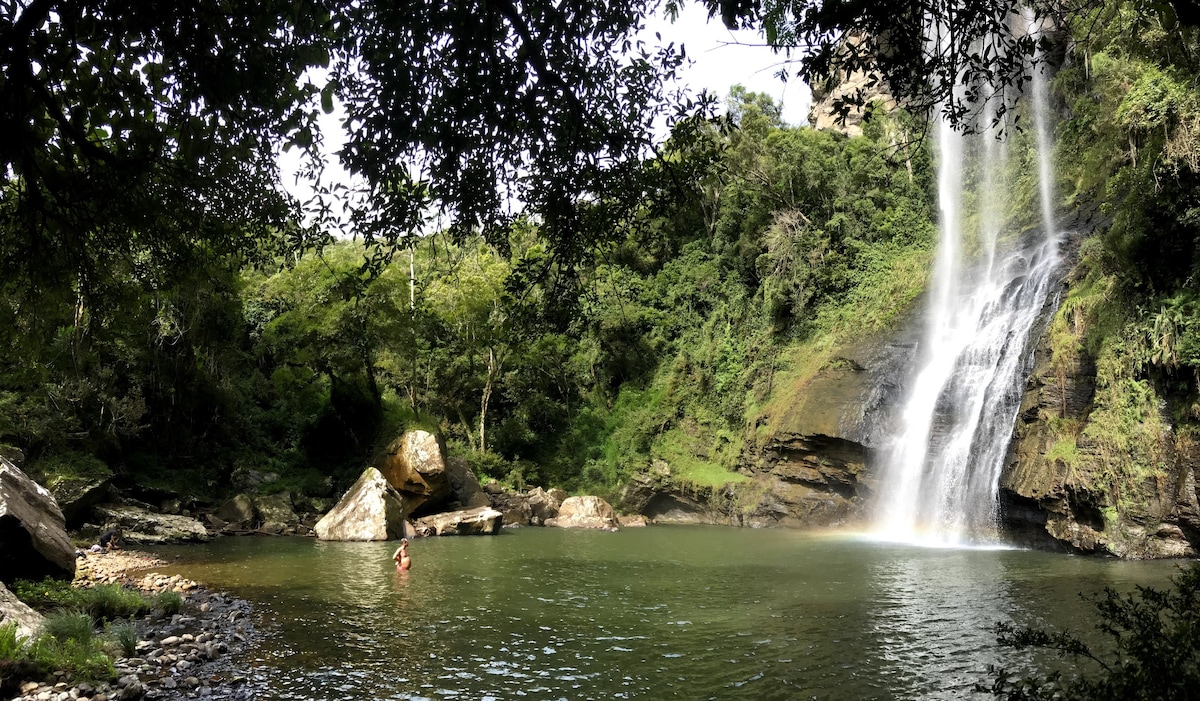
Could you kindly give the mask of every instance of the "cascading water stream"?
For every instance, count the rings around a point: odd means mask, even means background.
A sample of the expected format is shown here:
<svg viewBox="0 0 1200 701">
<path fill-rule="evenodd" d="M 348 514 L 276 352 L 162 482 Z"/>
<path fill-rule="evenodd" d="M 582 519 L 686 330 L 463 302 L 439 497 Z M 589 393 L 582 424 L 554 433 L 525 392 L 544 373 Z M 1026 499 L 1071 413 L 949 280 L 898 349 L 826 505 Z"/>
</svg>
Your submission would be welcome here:
<svg viewBox="0 0 1200 701">
<path fill-rule="evenodd" d="M 1045 79 L 1040 69 L 1034 71 L 1029 100 L 1034 117 L 1042 224 L 1037 234 L 1003 237 L 1005 204 L 1014 197 L 1004 177 L 1009 150 L 991 126 L 968 138 L 939 118 L 936 125 L 938 178 L 939 242 L 923 338 L 919 346 L 918 367 L 900 416 L 900 430 L 890 443 L 882 474 L 876 534 L 885 539 L 936 545 L 983 545 L 997 542 L 998 484 L 1029 367 L 1029 341 L 1050 291 L 1057 266 L 1060 235 L 1052 219 L 1050 140 Z M 994 121 L 994 104 L 1005 96 L 996 93 L 981 109 L 981 124 L 989 125 Z M 975 198 L 974 217 L 966 216 L 965 200 Z M 964 188 L 967 172 L 977 173 L 972 190 Z M 1023 31 L 1036 31 L 1028 14 Z"/>
</svg>

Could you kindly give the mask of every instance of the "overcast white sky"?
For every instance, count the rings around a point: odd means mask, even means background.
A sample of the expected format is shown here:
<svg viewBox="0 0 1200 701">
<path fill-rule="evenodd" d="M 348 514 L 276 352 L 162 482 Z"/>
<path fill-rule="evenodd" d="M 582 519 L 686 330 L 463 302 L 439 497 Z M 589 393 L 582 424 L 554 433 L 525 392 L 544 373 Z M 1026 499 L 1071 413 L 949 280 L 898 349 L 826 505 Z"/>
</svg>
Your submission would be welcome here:
<svg viewBox="0 0 1200 701">
<path fill-rule="evenodd" d="M 769 94 L 783 107 L 783 120 L 790 125 L 806 124 L 810 101 L 810 93 L 806 85 L 794 79 L 785 84 L 776 77 L 782 58 L 764 46 L 762 37 L 753 31 L 730 32 L 717 18 L 709 22 L 703 7 L 698 2 L 682 2 L 682 11 L 674 23 L 669 22 L 660 10 L 657 16 L 649 20 L 643 37 L 648 44 L 656 43 L 655 32 L 660 33 L 663 44 L 671 42 L 684 45 L 691 64 L 681 71 L 681 80 L 696 92 L 705 88 L 723 101 L 732 85 L 741 84 L 750 90 Z M 280 161 L 285 186 L 303 201 L 312 195 L 309 183 L 295 181 L 299 154 L 294 150 L 281 156 Z M 343 140 L 340 127 L 341 111 L 337 108 L 333 114 L 321 116 L 325 153 L 333 154 L 341 145 Z M 330 157 L 324 180 L 343 183 L 348 177 Z"/>
</svg>

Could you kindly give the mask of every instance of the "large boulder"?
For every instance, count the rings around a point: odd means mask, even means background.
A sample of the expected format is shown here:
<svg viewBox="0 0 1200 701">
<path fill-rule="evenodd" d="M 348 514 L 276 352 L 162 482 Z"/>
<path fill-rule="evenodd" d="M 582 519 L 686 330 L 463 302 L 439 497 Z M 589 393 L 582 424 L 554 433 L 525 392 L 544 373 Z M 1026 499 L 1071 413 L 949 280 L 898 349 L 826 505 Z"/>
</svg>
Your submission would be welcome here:
<svg viewBox="0 0 1200 701">
<path fill-rule="evenodd" d="M 490 496 L 491 506 L 502 514 L 504 527 L 519 527 L 533 525 L 533 512 L 528 499 L 525 495 L 515 493 L 504 492 Z"/>
<path fill-rule="evenodd" d="M 490 500 L 466 461 L 460 457 L 448 457 L 445 462 L 453 498 L 460 508 L 467 509 L 490 505 Z"/>
<path fill-rule="evenodd" d="M 123 532 L 123 539 L 126 543 L 139 544 L 159 544 L 207 541 L 210 536 L 204 524 L 193 518 L 180 515 L 156 513 L 144 507 L 130 504 L 103 504 L 95 508 L 95 513 L 99 515 L 108 527 L 120 527 Z"/>
<path fill-rule="evenodd" d="M 477 508 L 450 512 L 423 517 L 415 522 L 416 532 L 422 535 L 494 535 L 498 533 L 503 523 L 501 513 L 490 507 L 479 507 Z"/>
<path fill-rule="evenodd" d="M 551 519 L 546 522 L 546 526 L 556 526 L 562 528 L 586 528 L 614 530 L 618 528 L 618 522 L 613 508 L 608 502 L 597 496 L 577 496 L 570 497 L 563 501 L 556 518 Z"/>
<path fill-rule="evenodd" d="M 0 584 L 0 625 L 5 625 L 11 622 L 15 622 L 17 626 L 17 635 L 30 639 L 35 639 L 40 632 L 44 620 L 43 616 L 21 601 L 2 584 Z"/>
<path fill-rule="evenodd" d="M 314 530 L 318 539 L 338 541 L 374 541 L 395 539 L 405 536 L 404 524 L 407 514 L 402 497 L 389 483 L 377 468 L 367 468 L 336 505 L 315 524 Z"/>
<path fill-rule="evenodd" d="M 260 528 L 266 532 L 279 534 L 299 522 L 299 518 L 293 508 L 292 501 L 290 493 L 286 491 L 270 495 L 258 497 L 254 500 L 255 509 L 262 522 Z"/>
<path fill-rule="evenodd" d="M 255 510 L 254 503 L 251 497 L 244 493 L 238 494 L 221 504 L 214 515 L 223 522 L 234 528 L 243 528 L 252 526 L 255 518 Z"/>
<path fill-rule="evenodd" d="M 548 520 L 557 517 L 562 500 L 566 498 L 565 493 L 560 490 L 552 490 L 548 492 L 539 487 L 535 487 L 527 492 L 526 499 L 529 505 L 534 523 L 543 524 Z M 564 495 L 560 497 L 560 493 Z"/>
<path fill-rule="evenodd" d="M 95 475 L 91 476 L 55 480 L 47 485 L 63 513 L 66 523 L 72 528 L 78 527 L 88 516 L 93 507 L 113 498 L 111 475 Z"/>
<path fill-rule="evenodd" d="M 47 576 L 70 580 L 75 574 L 75 549 L 66 533 L 64 516 L 49 491 L 29 478 L 9 460 L 0 457 L 0 555 L 0 581 L 7 584 L 17 579 L 41 580 Z"/>
<path fill-rule="evenodd" d="M 440 438 L 434 434 L 419 429 L 407 432 L 390 444 L 378 470 L 390 486 L 405 496 L 405 506 L 413 513 L 429 512 L 447 499 L 452 493 L 451 484 L 444 457 L 446 452 Z"/>
</svg>

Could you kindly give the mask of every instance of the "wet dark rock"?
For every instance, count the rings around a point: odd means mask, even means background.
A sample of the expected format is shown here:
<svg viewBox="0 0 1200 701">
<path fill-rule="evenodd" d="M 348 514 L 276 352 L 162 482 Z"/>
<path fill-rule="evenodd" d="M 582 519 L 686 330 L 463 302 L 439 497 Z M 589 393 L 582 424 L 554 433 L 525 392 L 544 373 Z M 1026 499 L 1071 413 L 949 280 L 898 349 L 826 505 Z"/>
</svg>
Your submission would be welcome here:
<svg viewBox="0 0 1200 701">
<path fill-rule="evenodd" d="M 490 496 L 491 506 L 502 514 L 504 527 L 520 527 L 533 525 L 533 511 L 528 499 L 524 494 L 502 492 Z"/>
</svg>

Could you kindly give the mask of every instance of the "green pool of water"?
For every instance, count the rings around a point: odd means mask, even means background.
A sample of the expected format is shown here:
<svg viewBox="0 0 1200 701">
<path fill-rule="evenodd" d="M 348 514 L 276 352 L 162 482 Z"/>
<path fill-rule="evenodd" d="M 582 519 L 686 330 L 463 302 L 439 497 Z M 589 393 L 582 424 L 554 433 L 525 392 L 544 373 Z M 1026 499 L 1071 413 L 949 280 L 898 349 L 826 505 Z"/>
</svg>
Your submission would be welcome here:
<svg viewBox="0 0 1200 701">
<path fill-rule="evenodd" d="M 987 664 L 1037 663 L 997 649 L 991 627 L 997 620 L 1089 630 L 1093 609 L 1078 596 L 1111 587 L 1130 591 L 1136 584 L 1164 585 L 1179 563 L 1105 560 L 1017 550 L 935 550 L 866 541 L 851 536 L 710 527 L 651 527 L 614 533 L 531 528 L 506 531 L 498 537 L 443 537 L 412 542 L 413 571 L 397 574 L 390 558 L 397 543 L 329 543 L 297 538 L 224 538 L 205 545 L 158 549 L 174 559 L 167 569 L 252 601 L 264 636 L 252 662 L 258 699 L 782 699 L 959 699 L 987 677 Z"/>
</svg>

